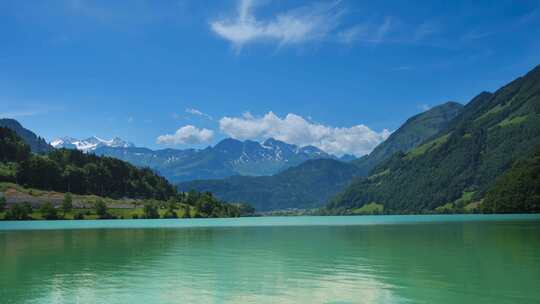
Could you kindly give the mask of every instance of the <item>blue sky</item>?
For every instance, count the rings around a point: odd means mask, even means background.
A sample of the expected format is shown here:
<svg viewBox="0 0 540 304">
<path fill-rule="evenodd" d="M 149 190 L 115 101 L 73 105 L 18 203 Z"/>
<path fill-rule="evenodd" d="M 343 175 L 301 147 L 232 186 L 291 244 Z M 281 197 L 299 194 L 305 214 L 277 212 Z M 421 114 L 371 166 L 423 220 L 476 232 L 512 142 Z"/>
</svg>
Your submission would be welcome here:
<svg viewBox="0 0 540 304">
<path fill-rule="evenodd" d="M 281 1 L 277 0 L 183 1 L 106 1 L 74 0 L 29 1 L 5 0 L 0 2 L 0 115 L 14 118 L 49 140 L 59 136 L 87 137 L 94 135 L 107 138 L 117 136 L 150 148 L 205 146 L 228 136 L 244 139 L 259 139 L 270 136 L 300 145 L 313 144 L 335 154 L 352 153 L 360 155 L 368 152 L 409 117 L 427 108 L 449 100 L 465 103 L 483 90 L 494 90 L 540 64 L 540 2 L 533 1 L 415 1 L 413 6 L 410 1 Z"/>
</svg>

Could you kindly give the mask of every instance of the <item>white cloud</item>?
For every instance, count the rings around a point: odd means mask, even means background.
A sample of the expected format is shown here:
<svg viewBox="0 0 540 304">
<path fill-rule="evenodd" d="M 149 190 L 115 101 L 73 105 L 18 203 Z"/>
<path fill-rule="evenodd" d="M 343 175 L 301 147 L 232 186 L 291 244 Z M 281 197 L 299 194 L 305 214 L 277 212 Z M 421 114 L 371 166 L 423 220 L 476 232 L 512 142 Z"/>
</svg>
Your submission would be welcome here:
<svg viewBox="0 0 540 304">
<path fill-rule="evenodd" d="M 384 41 L 384 40 L 388 34 L 392 29 L 394 22 L 392 17 L 386 17 L 381 23 L 375 24 L 359 24 L 346 29 L 340 32 L 337 36 L 339 41 L 346 44 L 350 44 L 356 42 L 361 42 L 374 44 L 378 44 Z"/>
<path fill-rule="evenodd" d="M 261 117 L 255 117 L 248 112 L 241 117 L 223 117 L 219 122 L 221 131 L 231 137 L 242 140 L 251 139 L 263 139 L 271 137 L 283 141 L 301 146 L 312 145 L 322 149 L 327 152 L 338 155 L 346 154 L 353 154 L 359 156 L 369 153 L 377 145 L 389 136 L 390 132 L 385 129 L 379 133 L 362 124 L 346 128 L 333 127 L 311 122 L 298 115 L 290 113 L 283 118 L 279 117 L 272 112 L 270 112 Z"/>
<path fill-rule="evenodd" d="M 195 144 L 206 143 L 212 140 L 214 135 L 214 131 L 204 128 L 200 129 L 192 125 L 187 125 L 178 129 L 174 134 L 170 134 L 162 135 L 157 138 L 157 143 L 162 144 Z"/>
<path fill-rule="evenodd" d="M 419 105 L 419 108 L 423 111 L 427 111 L 431 109 L 431 106 L 427 104 L 423 104 Z"/>
<path fill-rule="evenodd" d="M 349 45 L 360 43 L 375 45 L 384 44 L 426 44 L 429 39 L 440 30 L 439 23 L 434 20 L 429 20 L 422 23 L 408 23 L 395 16 L 386 16 L 367 14 L 360 18 L 355 17 L 356 24 L 347 24 L 346 15 L 348 10 L 342 0 L 312 2 L 312 4 L 277 13 L 255 14 L 255 9 L 263 3 L 270 1 L 245 0 L 238 0 L 237 12 L 232 16 L 228 16 L 211 21 L 210 26 L 212 31 L 222 38 L 230 42 L 238 52 L 247 44 L 258 42 L 274 42 L 280 46 L 304 43 L 308 41 L 327 41 Z"/>
<path fill-rule="evenodd" d="M 197 109 L 193 108 L 186 108 L 185 112 L 190 114 L 204 117 L 210 120 L 212 120 L 212 117 L 209 115 Z"/>
<path fill-rule="evenodd" d="M 336 1 L 328 3 L 318 3 L 313 5 L 302 7 L 277 14 L 272 18 L 264 19 L 258 19 L 254 14 L 254 0 L 240 0 L 238 4 L 237 13 L 234 17 L 231 17 L 213 21 L 210 24 L 212 30 L 221 37 L 231 42 L 238 51 L 246 44 L 257 41 L 271 41 L 279 43 L 281 45 L 302 43 L 306 41 L 319 39 L 324 37 L 334 29 L 342 12 L 340 8 L 340 1 Z"/>
</svg>

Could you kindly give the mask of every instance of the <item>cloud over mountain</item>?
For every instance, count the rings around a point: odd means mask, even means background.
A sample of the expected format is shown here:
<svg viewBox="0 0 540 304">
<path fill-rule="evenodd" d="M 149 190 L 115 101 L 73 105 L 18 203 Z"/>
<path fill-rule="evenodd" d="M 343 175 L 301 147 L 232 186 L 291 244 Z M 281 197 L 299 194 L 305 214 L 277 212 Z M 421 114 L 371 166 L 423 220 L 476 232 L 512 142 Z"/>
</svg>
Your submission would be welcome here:
<svg viewBox="0 0 540 304">
<path fill-rule="evenodd" d="M 170 144 L 174 145 L 181 144 L 198 144 L 210 142 L 214 136 L 214 131 L 204 128 L 200 129 L 192 125 L 187 125 L 180 128 L 173 134 L 160 135 L 157 139 L 157 143 L 162 144 Z"/>
<path fill-rule="evenodd" d="M 330 153 L 338 155 L 349 154 L 353 154 L 359 156 L 369 153 L 373 148 L 389 136 L 390 132 L 385 129 L 380 132 L 373 131 L 368 127 L 362 124 L 349 127 L 333 127 L 310 122 L 298 115 L 290 113 L 283 118 L 279 117 L 272 112 L 269 112 L 261 117 L 255 117 L 249 113 L 245 113 L 242 117 L 224 117 L 220 119 L 219 123 L 221 131 L 230 137 L 243 140 L 248 139 L 256 140 L 266 138 L 274 138 L 289 143 L 301 146 L 312 145 Z"/>
</svg>

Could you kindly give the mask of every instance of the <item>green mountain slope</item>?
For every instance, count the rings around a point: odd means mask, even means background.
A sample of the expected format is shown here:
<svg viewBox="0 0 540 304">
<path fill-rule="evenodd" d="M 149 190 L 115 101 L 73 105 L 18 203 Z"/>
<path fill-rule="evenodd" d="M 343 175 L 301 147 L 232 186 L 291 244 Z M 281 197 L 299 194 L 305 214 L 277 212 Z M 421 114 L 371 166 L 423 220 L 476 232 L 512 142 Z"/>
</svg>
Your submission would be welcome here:
<svg viewBox="0 0 540 304">
<path fill-rule="evenodd" d="M 397 151 L 407 151 L 415 147 L 424 140 L 433 136 L 447 125 L 459 113 L 463 106 L 454 102 L 448 102 L 417 115 L 409 119 L 385 141 L 378 146 L 369 156 L 354 160 L 348 164 L 336 160 L 324 159 L 308 161 L 300 165 L 270 177 L 256 177 L 236 176 L 220 180 L 200 180 L 178 184 L 183 189 L 194 189 L 200 191 L 209 191 L 226 200 L 248 202 L 260 211 L 279 210 L 294 208 L 300 209 L 321 207 L 326 201 L 345 188 L 354 177 L 365 176 L 376 165 L 392 156 Z"/>
<path fill-rule="evenodd" d="M 352 164 L 330 159 L 308 160 L 299 166 L 290 168 L 273 176 L 250 177 L 246 176 L 235 176 L 220 180 L 204 180 L 182 183 L 178 185 L 180 190 L 210 191 L 221 199 L 229 201 L 246 202 L 259 211 L 280 210 L 292 208 L 297 208 L 301 209 L 319 207 L 323 205 L 328 199 L 347 186 L 351 179 L 359 174 L 359 169 Z"/>
<path fill-rule="evenodd" d="M 447 102 L 410 118 L 397 130 L 390 135 L 389 138 L 379 145 L 368 155 L 352 162 L 360 168 L 361 175 L 366 176 L 376 166 L 389 158 L 397 152 L 407 152 L 429 138 L 437 134 L 448 126 L 449 122 L 457 116 L 463 107 L 461 104 L 454 102 Z"/>
<path fill-rule="evenodd" d="M 17 121 L 13 119 L 0 119 L 0 127 L 8 128 L 16 132 L 24 141 L 24 142 L 30 146 L 32 152 L 37 153 L 46 153 L 52 151 L 54 148 L 47 143 L 43 138 L 39 137 L 31 131 L 25 128 Z"/>
<path fill-rule="evenodd" d="M 509 170 L 503 175 L 497 179 L 495 183 L 487 193 L 486 197 L 483 203 L 483 210 L 489 212 L 540 212 L 540 146 L 532 157 L 519 161 Z"/>
<path fill-rule="evenodd" d="M 433 210 L 445 206 L 452 206 L 480 200 L 494 183 L 496 178 L 504 173 L 518 159 L 532 155 L 536 146 L 540 145 L 540 67 L 537 67 L 525 76 L 517 79 L 494 93 L 483 93 L 474 98 L 448 126 L 440 134 L 407 153 L 399 153 L 373 170 L 369 177 L 357 180 L 329 204 L 329 209 L 339 213 L 345 210 L 357 208 L 373 202 L 384 205 L 385 210 L 391 212 L 417 212 Z"/>
</svg>

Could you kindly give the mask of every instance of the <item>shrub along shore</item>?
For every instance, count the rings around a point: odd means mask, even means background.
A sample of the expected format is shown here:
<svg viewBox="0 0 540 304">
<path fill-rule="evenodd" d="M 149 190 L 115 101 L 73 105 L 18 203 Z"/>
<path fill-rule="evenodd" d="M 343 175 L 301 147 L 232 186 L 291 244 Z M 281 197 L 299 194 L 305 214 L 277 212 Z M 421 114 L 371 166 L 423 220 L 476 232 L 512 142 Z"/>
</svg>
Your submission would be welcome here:
<svg viewBox="0 0 540 304">
<path fill-rule="evenodd" d="M 0 220 L 73 220 L 96 219 L 148 219 L 171 218 L 209 218 L 251 216 L 255 212 L 250 206 L 242 204 L 227 204 L 219 201 L 209 193 L 190 192 L 186 193 L 180 193 L 175 197 L 165 201 L 149 199 L 143 200 L 116 200 L 94 196 L 82 197 L 73 195 L 65 192 L 61 201 L 54 203 L 47 201 L 43 202 L 45 194 L 41 191 L 33 189 L 24 189 L 33 194 L 38 199 L 21 202 L 7 203 L 6 195 L 0 196 Z M 0 188 L 6 188 L 6 184 L 0 184 Z M 58 197 L 59 193 L 55 193 L 52 197 Z"/>
</svg>

